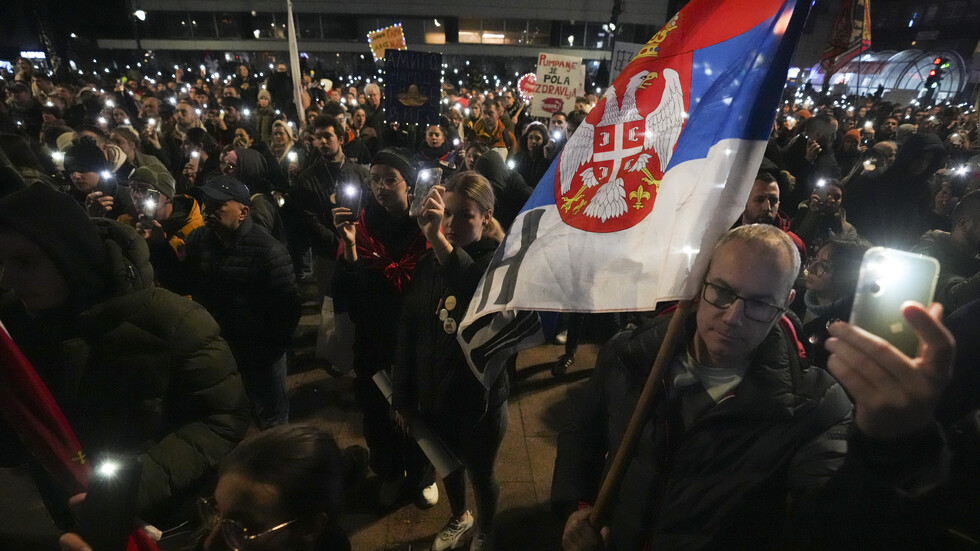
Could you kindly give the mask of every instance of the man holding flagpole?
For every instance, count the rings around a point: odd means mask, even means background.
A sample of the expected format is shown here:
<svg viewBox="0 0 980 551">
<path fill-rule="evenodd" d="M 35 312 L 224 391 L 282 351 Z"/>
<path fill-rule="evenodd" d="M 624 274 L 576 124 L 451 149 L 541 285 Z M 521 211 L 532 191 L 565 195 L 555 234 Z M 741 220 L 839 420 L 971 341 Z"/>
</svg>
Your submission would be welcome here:
<svg viewBox="0 0 980 551">
<path fill-rule="evenodd" d="M 734 228 L 716 245 L 695 312 L 686 318 L 659 395 L 613 503 L 610 526 L 599 532 L 588 520 L 607 452 L 617 448 L 647 372 L 664 341 L 669 314 L 631 333 L 622 333 L 601 350 L 595 371 L 570 423 L 560 433 L 552 490 L 553 506 L 568 518 L 562 542 L 566 550 L 598 549 L 636 549 L 766 548 L 804 540 L 808 532 L 793 521 L 794 515 L 805 517 L 816 502 L 822 519 L 833 518 L 834 502 L 847 501 L 847 489 L 859 488 L 868 511 L 882 511 L 871 501 L 874 497 L 908 495 L 937 481 L 929 467 L 941 465 L 941 440 L 931 414 L 948 376 L 952 346 L 937 317 L 917 307 L 907 315 L 934 354 L 923 354 L 920 375 L 905 367 L 893 348 L 871 356 L 882 343 L 846 323 L 833 329 L 831 370 L 846 386 L 860 408 L 852 431 L 851 403 L 838 382 L 825 371 L 807 367 L 794 326 L 784 314 L 795 294 L 792 286 L 800 267 L 796 246 L 778 228 L 759 224 Z M 844 534 L 825 533 L 849 541 L 861 532 L 842 527 L 857 520 L 864 527 L 876 525 L 865 519 L 830 521 Z M 891 400 L 904 393 L 888 385 L 917 388 L 906 407 L 895 407 Z M 835 482 L 832 495 L 819 491 L 839 468 L 850 483 Z M 852 468 L 840 469 L 846 458 Z"/>
<path fill-rule="evenodd" d="M 843 383 L 857 407 L 851 430 L 851 403 L 841 386 L 825 372 L 807 368 L 792 322 L 782 315 L 793 298 L 792 283 L 800 269 L 797 251 L 783 231 L 767 225 L 742 227 L 723 237 L 745 204 L 764 154 L 792 54 L 806 22 L 810 0 L 691 1 L 648 41 L 607 90 L 543 177 L 496 253 L 459 327 L 458 336 L 475 376 L 489 389 L 514 352 L 544 340 L 535 311 L 596 312 L 653 310 L 659 303 L 680 300 L 675 313 L 614 341 L 601 352 L 586 398 L 576 404 L 576 417 L 560 437 L 552 491 L 555 508 L 568 516 L 563 541 L 565 549 L 768 548 L 796 538 L 789 513 L 806 510 L 803 519 L 828 518 L 823 526 L 831 541 L 852 540 L 871 525 L 859 515 L 839 516 L 840 502 L 859 490 L 880 517 L 889 496 L 912 494 L 937 480 L 943 447 L 930 412 L 947 379 L 953 345 L 935 310 L 910 305 L 904 314 L 924 343 L 917 358 L 909 358 L 875 337 L 846 324 L 831 327 L 829 370 Z"/>
</svg>

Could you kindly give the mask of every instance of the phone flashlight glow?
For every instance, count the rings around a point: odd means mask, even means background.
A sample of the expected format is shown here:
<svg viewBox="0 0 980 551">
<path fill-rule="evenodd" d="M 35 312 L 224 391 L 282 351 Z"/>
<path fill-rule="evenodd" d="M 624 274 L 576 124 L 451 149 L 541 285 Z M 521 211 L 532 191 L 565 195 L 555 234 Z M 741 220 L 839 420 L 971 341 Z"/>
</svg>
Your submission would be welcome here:
<svg viewBox="0 0 980 551">
<path fill-rule="evenodd" d="M 117 462 L 110 460 L 106 460 L 98 466 L 95 470 L 97 474 L 105 478 L 112 478 L 118 473 L 120 466 Z"/>
</svg>

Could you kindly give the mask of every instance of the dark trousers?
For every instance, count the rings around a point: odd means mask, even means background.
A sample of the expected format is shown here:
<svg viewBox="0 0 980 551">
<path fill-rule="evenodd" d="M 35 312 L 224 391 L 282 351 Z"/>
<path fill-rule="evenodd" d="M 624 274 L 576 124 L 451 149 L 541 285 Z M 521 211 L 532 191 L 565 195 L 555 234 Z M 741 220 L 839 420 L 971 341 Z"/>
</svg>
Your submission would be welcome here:
<svg viewBox="0 0 980 551">
<path fill-rule="evenodd" d="M 370 452 L 370 465 L 373 472 L 383 479 L 392 479 L 399 478 L 404 474 L 407 480 L 406 487 L 410 490 L 420 490 L 434 482 L 434 471 L 417 444 L 404 435 L 392 418 L 390 405 L 370 376 L 358 369 L 355 381 L 355 396 L 357 404 L 363 416 L 363 429 L 366 442 Z"/>
<path fill-rule="evenodd" d="M 486 413 L 476 424 L 459 422 L 460 417 L 446 411 L 442 415 L 426 417 L 434 429 L 460 460 L 464 466 L 442 479 L 453 515 L 460 516 L 467 510 L 466 499 L 465 476 L 469 477 L 476 503 L 476 520 L 481 532 L 488 535 L 492 533 L 494 519 L 499 499 L 499 483 L 495 475 L 495 461 L 509 421 L 508 404 L 504 403 Z"/>
</svg>

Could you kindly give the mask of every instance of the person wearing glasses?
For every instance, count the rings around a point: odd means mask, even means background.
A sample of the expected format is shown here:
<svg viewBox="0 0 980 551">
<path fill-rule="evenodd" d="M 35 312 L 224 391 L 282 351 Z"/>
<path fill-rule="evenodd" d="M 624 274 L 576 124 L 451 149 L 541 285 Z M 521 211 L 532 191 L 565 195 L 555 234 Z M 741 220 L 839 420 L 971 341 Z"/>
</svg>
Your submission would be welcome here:
<svg viewBox="0 0 980 551">
<path fill-rule="evenodd" d="M 212 497 L 199 499 L 198 504 L 202 532 L 196 548 L 204 551 L 263 550 L 290 551 L 350 551 L 350 540 L 337 523 L 337 515 L 342 504 L 345 460 L 333 437 L 321 429 L 312 426 L 291 424 L 270 429 L 244 441 L 223 459 L 219 469 L 217 484 Z M 76 533 L 65 533 L 59 542 L 63 551 L 83 551 L 91 549 Z"/>
<path fill-rule="evenodd" d="M 749 549 L 794 547 L 799 541 L 847 542 L 892 535 L 881 527 L 905 527 L 895 506 L 941 479 L 943 444 L 932 414 L 952 365 L 953 341 L 940 322 L 941 308 L 909 304 L 902 311 L 923 342 L 917 358 L 909 358 L 883 340 L 845 322 L 831 326 L 829 371 L 807 366 L 793 325 L 784 315 L 795 294 L 793 284 L 801 267 L 796 248 L 784 232 L 768 224 L 750 224 L 729 231 L 715 246 L 694 311 L 686 321 L 633 457 L 629 460 L 607 522 L 594 527 L 588 519 L 605 469 L 611 463 L 652 364 L 665 337 L 670 315 L 657 317 L 634 331 L 620 333 L 601 350 L 587 388 L 577 399 L 570 420 L 559 436 L 552 488 L 552 506 L 567 519 L 561 543 L 566 550 L 607 549 Z M 851 395 L 857 407 L 852 421 Z M 871 548 L 860 543 L 846 548 Z"/>
<path fill-rule="evenodd" d="M 833 237 L 820 248 L 807 264 L 804 272 L 806 289 L 803 298 L 805 310 L 802 316 L 803 325 L 802 340 L 808 346 L 809 358 L 812 365 L 826 368 L 829 355 L 823 345 L 829 337 L 829 325 L 835 321 L 845 320 L 849 318 L 860 267 L 864 254 L 871 245 L 863 239 L 855 238 Z"/>
<path fill-rule="evenodd" d="M 355 398 L 362 414 L 365 439 L 370 451 L 370 467 L 382 480 L 378 501 L 384 509 L 394 506 L 404 494 L 412 495 L 420 508 L 429 508 L 438 501 L 438 492 L 433 472 L 415 442 L 407 438 L 393 421 L 388 401 L 374 382 L 373 375 L 383 370 L 390 372 L 396 356 L 398 323 L 405 294 L 414 278 L 418 262 L 428 246 L 416 220 L 409 215 L 410 191 L 414 186 L 416 171 L 408 151 L 396 148 L 384 148 L 374 157 L 370 170 L 370 195 L 361 202 L 364 206 L 358 214 L 345 207 L 333 208 L 334 223 L 341 240 L 341 258 L 332 277 L 335 312 L 348 312 L 354 325 L 354 346 Z"/>
</svg>

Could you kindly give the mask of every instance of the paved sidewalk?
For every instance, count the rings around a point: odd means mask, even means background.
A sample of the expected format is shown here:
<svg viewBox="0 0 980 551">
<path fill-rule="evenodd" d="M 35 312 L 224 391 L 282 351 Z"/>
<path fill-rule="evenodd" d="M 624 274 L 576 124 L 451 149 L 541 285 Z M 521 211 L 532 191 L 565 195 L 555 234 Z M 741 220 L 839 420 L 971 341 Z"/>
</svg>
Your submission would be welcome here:
<svg viewBox="0 0 980 551">
<path fill-rule="evenodd" d="M 523 352 L 518 357 L 517 376 L 513 381 L 509 405 L 510 421 L 496 464 L 501 490 L 500 504 L 496 525 L 496 549 L 508 551 L 558 549 L 562 526 L 550 511 L 548 504 L 558 433 L 574 403 L 570 396 L 588 376 L 594 363 L 597 345 L 587 344 L 580 345 L 574 366 L 563 376 L 555 379 L 550 372 L 551 365 L 563 352 L 563 347 L 548 344 Z M 378 482 L 372 474 L 368 481 L 348 497 L 348 513 L 341 522 L 350 535 L 355 550 L 416 551 L 429 549 L 434 536 L 450 516 L 449 506 L 440 482 L 440 500 L 437 506 L 423 512 L 410 503 L 386 514 L 380 514 L 375 506 Z M 292 421 L 316 423 L 328 429 L 337 437 L 341 447 L 364 443 L 359 416 L 354 403 L 351 375 L 335 379 L 309 361 L 310 350 L 299 349 L 289 377 Z M 315 329 L 317 315 L 302 319 L 298 341 Z"/>
<path fill-rule="evenodd" d="M 563 347 L 548 344 L 523 352 L 518 356 L 517 375 L 511 382 L 508 428 L 496 464 L 501 493 L 496 529 L 496 549 L 500 551 L 558 550 L 562 527 L 548 507 L 557 435 L 574 403 L 572 396 L 591 372 L 598 346 L 591 344 L 581 344 L 573 367 L 559 379 L 551 376 L 550 367 L 563 352 Z M 360 417 L 354 402 L 352 375 L 335 378 L 317 366 L 313 358 L 313 342 L 320 316 L 308 303 L 294 340 L 294 353 L 289 358 L 289 387 L 292 421 L 318 424 L 333 432 L 342 447 L 364 443 Z M 372 475 L 349 493 L 341 524 L 350 535 L 355 551 L 417 551 L 429 549 L 434 536 L 450 516 L 449 506 L 440 483 L 440 501 L 434 508 L 423 511 L 408 503 L 393 511 L 381 513 L 377 505 L 378 479 Z M 27 473 L 23 468 L 0 468 L 0 551 L 38 550 L 40 541 L 54 542 L 59 532 L 50 521 Z"/>
</svg>

